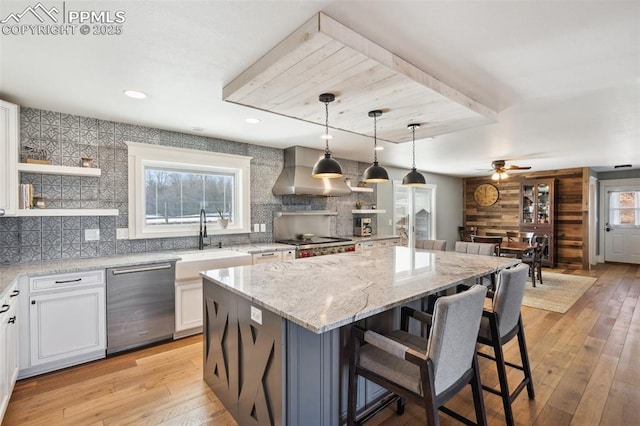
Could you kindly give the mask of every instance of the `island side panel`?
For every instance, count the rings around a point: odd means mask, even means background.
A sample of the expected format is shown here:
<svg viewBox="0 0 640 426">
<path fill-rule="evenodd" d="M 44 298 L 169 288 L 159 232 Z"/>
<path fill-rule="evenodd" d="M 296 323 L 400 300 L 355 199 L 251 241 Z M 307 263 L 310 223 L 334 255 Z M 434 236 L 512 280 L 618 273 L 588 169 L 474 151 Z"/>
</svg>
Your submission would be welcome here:
<svg viewBox="0 0 640 426">
<path fill-rule="evenodd" d="M 285 371 L 284 362 L 285 322 L 281 317 L 265 309 L 252 305 L 250 301 L 223 288 L 214 282 L 203 279 L 204 339 L 204 380 L 239 424 L 244 425 L 287 425 L 284 407 L 286 402 L 284 396 Z M 252 306 L 254 316 L 252 320 Z"/>
<path fill-rule="evenodd" d="M 237 296 L 204 279 L 203 284 L 203 332 L 204 340 L 203 344 L 204 356 L 203 379 L 234 418 L 238 420 L 239 372 L 239 362 L 238 329 Z"/>
<path fill-rule="evenodd" d="M 238 423 L 242 425 L 284 425 L 289 424 L 285 417 L 285 405 L 286 401 L 284 396 L 285 370 L 284 364 L 285 322 L 281 317 L 261 307 L 252 305 L 250 301 L 238 296 L 238 330 L 240 354 L 239 377 L 240 385 Z"/>
</svg>

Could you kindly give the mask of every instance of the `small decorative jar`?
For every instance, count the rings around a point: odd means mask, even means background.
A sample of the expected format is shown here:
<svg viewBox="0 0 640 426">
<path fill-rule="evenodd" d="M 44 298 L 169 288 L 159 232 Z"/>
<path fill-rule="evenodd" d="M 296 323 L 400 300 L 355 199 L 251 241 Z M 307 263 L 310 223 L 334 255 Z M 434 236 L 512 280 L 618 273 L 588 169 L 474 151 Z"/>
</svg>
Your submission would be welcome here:
<svg viewBox="0 0 640 426">
<path fill-rule="evenodd" d="M 35 196 L 33 197 L 34 201 L 34 207 L 37 208 L 42 209 L 46 208 L 46 197 L 40 196 Z"/>
<path fill-rule="evenodd" d="M 93 167 L 93 158 L 91 157 L 82 157 L 82 161 L 81 163 L 82 167 L 90 168 Z"/>
</svg>

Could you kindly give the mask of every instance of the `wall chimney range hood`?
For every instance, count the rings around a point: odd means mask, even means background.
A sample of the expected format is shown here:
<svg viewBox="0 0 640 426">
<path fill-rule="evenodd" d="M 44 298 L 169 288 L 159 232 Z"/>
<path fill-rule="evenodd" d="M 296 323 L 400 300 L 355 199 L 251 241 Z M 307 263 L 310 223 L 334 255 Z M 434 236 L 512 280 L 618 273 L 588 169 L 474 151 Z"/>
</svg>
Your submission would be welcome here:
<svg viewBox="0 0 640 426">
<path fill-rule="evenodd" d="M 319 196 L 345 196 L 351 194 L 351 190 L 347 185 L 343 179 L 316 178 L 312 177 L 312 171 L 313 167 L 318 160 L 324 156 L 324 152 L 319 150 L 298 146 L 292 146 L 284 150 L 284 167 L 275 184 L 272 191 L 274 195 L 296 195 Z"/>
</svg>

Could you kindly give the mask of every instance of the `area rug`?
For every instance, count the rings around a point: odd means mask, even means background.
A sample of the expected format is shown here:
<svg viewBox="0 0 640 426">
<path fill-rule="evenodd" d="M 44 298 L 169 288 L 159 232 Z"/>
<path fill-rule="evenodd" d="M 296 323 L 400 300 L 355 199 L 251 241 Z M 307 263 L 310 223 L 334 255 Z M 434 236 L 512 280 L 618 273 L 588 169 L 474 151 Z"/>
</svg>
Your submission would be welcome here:
<svg viewBox="0 0 640 426">
<path fill-rule="evenodd" d="M 566 313 L 574 304 L 595 282 L 597 278 L 547 272 L 543 271 L 543 278 L 544 284 L 540 284 L 537 279 L 535 289 L 531 284 L 531 279 L 529 276 L 523 301 L 523 305 L 531 307 L 561 313 Z"/>
</svg>

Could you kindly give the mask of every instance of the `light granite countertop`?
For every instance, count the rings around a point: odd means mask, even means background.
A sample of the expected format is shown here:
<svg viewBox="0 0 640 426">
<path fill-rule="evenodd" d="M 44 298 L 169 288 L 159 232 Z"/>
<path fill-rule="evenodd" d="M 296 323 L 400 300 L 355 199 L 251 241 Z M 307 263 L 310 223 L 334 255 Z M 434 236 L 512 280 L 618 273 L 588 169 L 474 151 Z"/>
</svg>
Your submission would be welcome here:
<svg viewBox="0 0 640 426">
<path fill-rule="evenodd" d="M 165 251 L 102 257 L 59 260 L 36 262 L 20 263 L 0 266 L 0 296 L 21 276 L 33 276 L 82 271 L 96 269 L 137 265 L 180 260 L 182 254 L 198 252 L 198 250 L 193 249 L 178 251 Z M 289 245 L 273 243 L 254 244 L 223 247 L 223 249 L 232 250 L 248 253 L 257 253 L 269 251 L 282 251 L 296 248 Z M 210 247 L 205 250 L 212 251 L 219 249 Z"/>
<path fill-rule="evenodd" d="M 464 254 L 454 252 L 414 250 L 404 247 L 387 247 L 363 250 L 359 253 L 347 253 L 314 257 L 285 262 L 202 271 L 201 276 L 214 282 L 206 285 L 218 285 L 249 300 L 257 306 L 261 306 L 311 331 L 319 334 L 407 303 L 438 291 L 451 287 L 468 279 L 482 276 L 522 262 L 518 259 Z"/>
<path fill-rule="evenodd" d="M 390 239 L 398 239 L 402 238 L 398 235 L 370 235 L 372 236 L 360 237 L 356 236 L 346 237 L 344 238 L 350 238 L 354 241 L 356 242 L 369 241 L 374 241 Z"/>
</svg>

